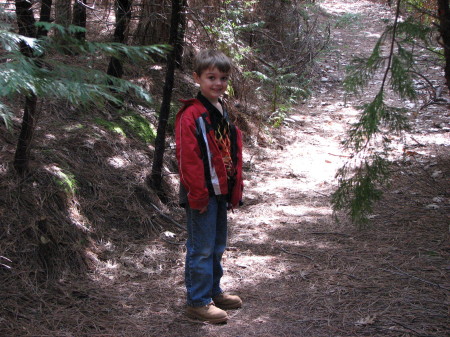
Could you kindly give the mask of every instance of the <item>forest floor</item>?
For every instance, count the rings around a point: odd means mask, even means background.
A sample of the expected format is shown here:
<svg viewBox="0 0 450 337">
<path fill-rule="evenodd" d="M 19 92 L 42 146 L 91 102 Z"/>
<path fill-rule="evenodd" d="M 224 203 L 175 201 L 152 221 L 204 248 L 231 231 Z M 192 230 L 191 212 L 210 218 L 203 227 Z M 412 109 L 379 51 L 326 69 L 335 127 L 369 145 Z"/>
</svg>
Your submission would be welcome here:
<svg viewBox="0 0 450 337">
<path fill-rule="evenodd" d="M 425 102 L 403 102 L 411 110 L 412 130 L 402 138 L 393 136 L 395 163 L 392 168 L 392 182 L 375 208 L 369 228 L 359 229 L 341 214 L 338 222 L 333 216 L 330 204 L 331 194 L 337 187 L 335 174 L 349 156 L 339 147 L 348 126 L 357 114 L 355 107 L 363 102 L 363 98 L 345 97 L 342 85 L 345 67 L 354 54 L 367 55 L 384 28 L 383 19 L 392 18 L 392 13 L 388 8 L 367 1 L 323 0 L 318 3 L 333 25 L 330 48 L 322 58 L 318 83 L 311 98 L 305 103 L 295 107 L 284 125 L 271 136 L 266 137 L 267 145 L 262 147 L 249 140 L 245 152 L 245 205 L 230 215 L 229 246 L 224 256 L 223 288 L 242 297 L 242 309 L 229 311 L 230 319 L 227 324 L 213 325 L 194 321 L 184 316 L 185 294 L 183 277 L 185 233 L 177 228 L 150 239 L 126 238 L 113 244 L 104 241 L 104 255 L 88 279 L 68 285 L 61 280 L 59 296 L 42 294 L 42 303 L 35 303 L 36 316 L 40 307 L 45 314 L 23 323 L 23 331 L 16 330 L 15 336 L 236 336 L 445 336 L 450 334 L 449 293 L 450 157 L 449 106 L 435 105 L 419 110 Z M 430 77 L 442 85 L 442 70 L 429 66 Z M 375 90 L 365 96 L 370 100 Z M 375 80 L 371 90 L 377 88 Z"/>
</svg>

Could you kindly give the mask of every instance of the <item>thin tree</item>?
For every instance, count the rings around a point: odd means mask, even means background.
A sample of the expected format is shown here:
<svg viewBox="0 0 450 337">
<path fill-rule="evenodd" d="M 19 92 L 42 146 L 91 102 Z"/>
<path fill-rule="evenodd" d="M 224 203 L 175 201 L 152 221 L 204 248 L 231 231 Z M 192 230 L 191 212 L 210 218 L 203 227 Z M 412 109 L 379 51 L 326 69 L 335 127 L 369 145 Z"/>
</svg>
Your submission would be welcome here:
<svg viewBox="0 0 450 337">
<path fill-rule="evenodd" d="M 450 5 L 449 0 L 437 0 L 438 6 L 438 16 L 440 24 L 439 29 L 442 39 L 442 44 L 444 51 L 445 63 L 445 77 L 447 86 L 450 91 Z"/>
<path fill-rule="evenodd" d="M 170 36 L 170 30 L 169 23 L 167 18 L 169 14 L 168 6 L 169 0 L 142 0 L 142 7 L 140 13 L 140 17 L 135 34 L 135 43 L 142 45 L 166 43 Z"/>
<path fill-rule="evenodd" d="M 37 99 L 36 95 L 32 93 L 28 93 L 25 98 L 24 113 L 22 121 L 21 128 L 15 154 L 13 165 L 17 173 L 22 176 L 28 171 L 30 146 L 32 141 L 37 115 Z M 32 9 L 32 3 L 26 0 L 15 0 L 17 22 L 20 34 L 27 37 L 36 37 L 37 31 L 35 25 L 35 20 Z M 28 45 L 23 42 L 20 42 L 20 51 L 27 57 L 32 57 L 33 51 Z"/>
<path fill-rule="evenodd" d="M 52 0 L 42 0 L 40 12 L 40 22 L 50 22 L 51 20 L 51 12 Z M 38 29 L 37 36 L 39 37 L 43 36 L 47 36 L 48 31 L 42 26 L 41 25 Z"/>
<path fill-rule="evenodd" d="M 177 52 L 180 50 L 182 42 L 179 36 L 180 26 L 182 15 L 182 0 L 172 0 L 172 8 L 169 43 L 172 48 L 167 59 L 167 67 L 165 79 L 165 83 L 163 89 L 163 96 L 159 116 L 157 132 L 155 143 L 155 149 L 151 173 L 147 180 L 148 184 L 154 189 L 161 194 L 162 190 L 162 171 L 165 148 L 165 138 L 167 125 L 170 113 L 170 107 L 172 96 L 172 92 L 174 84 L 174 76 L 176 65 Z"/>
<path fill-rule="evenodd" d="M 183 60 L 183 43 L 187 26 L 187 19 L 185 13 L 182 13 L 181 18 L 178 35 L 178 39 L 180 42 L 175 47 L 176 51 L 175 52 L 176 66 L 181 69 L 183 69 L 182 58 Z M 188 4 L 187 5 L 187 0 L 182 0 L 182 8 L 184 12 L 187 8 Z"/>
<path fill-rule="evenodd" d="M 37 96 L 31 92 L 25 96 L 24 114 L 22 121 L 21 128 L 17 145 L 13 165 L 16 171 L 20 175 L 24 175 L 28 170 L 30 150 L 38 113 L 37 108 Z M 43 26 L 35 27 L 35 20 L 32 8 L 32 3 L 25 0 L 16 0 L 16 14 L 19 31 L 19 34 L 28 37 L 38 37 L 47 36 L 48 31 Z M 50 17 L 52 0 L 43 0 L 41 5 L 40 16 L 40 22 L 50 22 Z M 33 52 L 31 48 L 22 41 L 20 50 L 26 57 L 33 58 Z"/>
<path fill-rule="evenodd" d="M 116 25 L 113 38 L 114 42 L 124 43 L 126 41 L 129 24 L 131 17 L 131 10 L 132 0 L 116 0 Z M 111 57 L 107 72 L 107 74 L 119 78 L 121 78 L 123 74 L 123 67 L 122 63 L 120 59 L 116 57 Z"/>
<path fill-rule="evenodd" d="M 71 23 L 71 0 L 56 0 L 55 3 L 55 23 L 67 28 Z"/>
<path fill-rule="evenodd" d="M 86 28 L 86 22 L 87 18 L 86 9 L 86 0 L 75 0 L 73 7 L 73 13 L 72 24 L 79 27 Z M 84 40 L 86 37 L 86 32 L 84 29 L 83 31 L 79 31 L 75 33 L 74 37 L 80 40 Z"/>
</svg>

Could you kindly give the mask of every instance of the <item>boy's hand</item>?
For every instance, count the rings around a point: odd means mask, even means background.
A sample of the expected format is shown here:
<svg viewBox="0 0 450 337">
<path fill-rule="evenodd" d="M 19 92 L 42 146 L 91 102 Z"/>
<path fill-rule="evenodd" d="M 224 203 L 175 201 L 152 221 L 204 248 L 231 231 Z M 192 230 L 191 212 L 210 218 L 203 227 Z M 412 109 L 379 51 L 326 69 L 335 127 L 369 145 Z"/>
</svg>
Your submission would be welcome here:
<svg viewBox="0 0 450 337">
<path fill-rule="evenodd" d="M 207 210 L 207 206 L 204 207 L 199 210 L 199 214 L 204 214 Z"/>
</svg>

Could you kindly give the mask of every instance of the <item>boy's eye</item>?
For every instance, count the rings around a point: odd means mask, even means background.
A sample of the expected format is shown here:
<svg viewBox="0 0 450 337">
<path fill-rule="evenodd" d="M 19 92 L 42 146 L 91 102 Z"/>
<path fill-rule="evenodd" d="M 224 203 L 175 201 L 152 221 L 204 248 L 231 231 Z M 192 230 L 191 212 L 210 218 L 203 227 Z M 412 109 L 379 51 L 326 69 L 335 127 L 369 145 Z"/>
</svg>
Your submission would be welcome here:
<svg viewBox="0 0 450 337">
<path fill-rule="evenodd" d="M 221 80 L 224 81 L 228 81 L 228 77 L 222 77 Z"/>
</svg>

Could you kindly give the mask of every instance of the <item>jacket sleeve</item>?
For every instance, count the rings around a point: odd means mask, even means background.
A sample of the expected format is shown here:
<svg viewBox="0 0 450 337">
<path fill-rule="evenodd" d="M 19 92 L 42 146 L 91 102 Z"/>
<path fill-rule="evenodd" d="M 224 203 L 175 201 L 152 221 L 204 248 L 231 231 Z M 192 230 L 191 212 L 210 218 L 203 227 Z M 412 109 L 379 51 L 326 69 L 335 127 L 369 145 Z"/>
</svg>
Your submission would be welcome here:
<svg viewBox="0 0 450 337">
<path fill-rule="evenodd" d="M 187 196 L 189 205 L 192 209 L 200 209 L 208 205 L 209 197 L 209 193 L 206 185 L 205 178 L 204 165 L 201 157 L 201 153 L 197 138 L 197 133 L 195 119 L 191 111 L 192 107 L 188 107 L 177 114 L 176 125 L 176 152 L 178 163 L 180 179 L 187 192 Z"/>
</svg>

